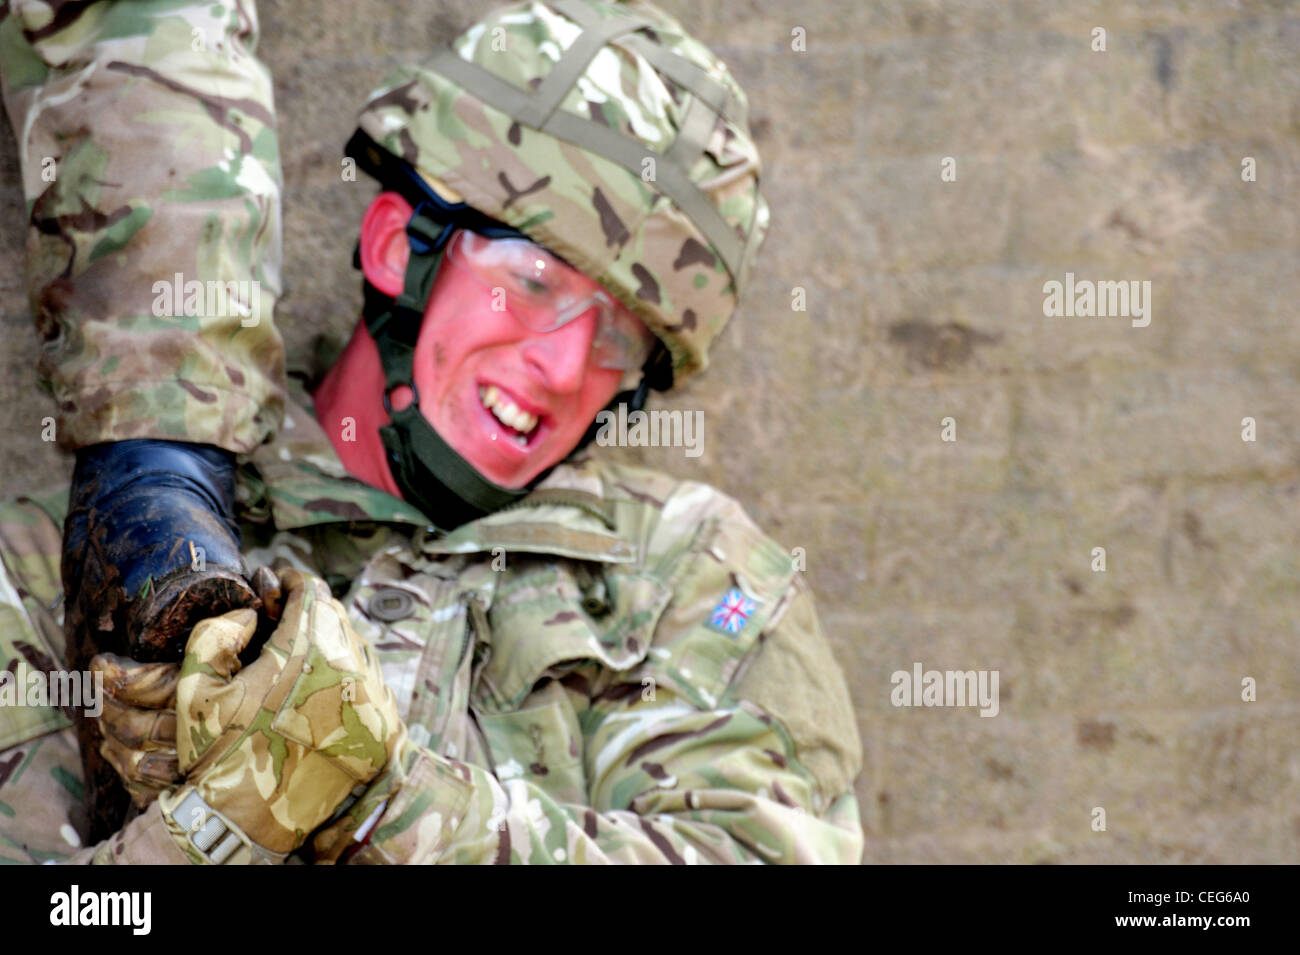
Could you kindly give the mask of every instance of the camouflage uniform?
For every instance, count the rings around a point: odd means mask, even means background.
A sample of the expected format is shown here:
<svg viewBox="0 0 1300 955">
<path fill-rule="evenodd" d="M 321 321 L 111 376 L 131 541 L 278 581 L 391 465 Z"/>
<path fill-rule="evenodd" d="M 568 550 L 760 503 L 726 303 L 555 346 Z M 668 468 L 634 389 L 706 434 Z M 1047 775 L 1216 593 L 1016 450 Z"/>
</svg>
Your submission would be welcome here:
<svg viewBox="0 0 1300 955">
<path fill-rule="evenodd" d="M 277 428 L 284 404 L 284 347 L 270 319 L 281 281 L 280 164 L 270 75 L 254 53 L 259 34 L 252 3 L 148 2 L 65 3 L 48 0 L 6 0 L 0 8 L 0 63 L 5 105 L 17 142 L 28 214 L 27 275 L 31 306 L 42 344 L 38 374 L 58 402 L 60 442 L 71 447 L 143 437 L 212 444 L 236 452 L 251 451 Z M 239 301 L 222 308 L 187 308 L 184 296 L 159 296 L 157 282 L 216 284 Z"/>
<path fill-rule="evenodd" d="M 809 590 L 785 551 L 758 531 L 733 500 L 706 486 L 591 458 L 559 467 L 521 505 L 438 535 L 402 500 L 348 477 L 316 420 L 292 403 L 280 438 L 261 449 L 241 471 L 240 492 L 245 554 L 252 566 L 280 557 L 335 584 L 353 625 L 375 647 L 411 738 L 402 781 L 356 861 L 488 863 L 615 862 L 857 862 L 863 837 L 851 784 L 860 767 L 860 748 L 847 690 L 817 623 Z M 49 707 L 4 706 L 0 716 L 0 861 L 88 860 L 90 849 L 76 854 L 81 806 L 80 763 L 67 715 Z M 58 567 L 62 491 L 0 507 L 0 668 L 17 669 L 19 659 L 45 671 L 62 659 Z M 186 857 L 161 831 L 156 806 L 100 848 L 100 861 L 179 862 Z M 735 591 L 747 601 L 727 626 L 714 611 Z"/>
<path fill-rule="evenodd" d="M 759 532 L 734 501 L 706 486 L 585 457 L 558 467 L 521 502 L 441 534 L 410 504 L 348 477 L 317 421 L 292 403 L 276 440 L 255 449 L 240 471 L 239 500 L 245 555 L 251 567 L 281 557 L 335 586 L 355 629 L 374 646 L 407 728 L 408 744 L 343 819 L 314 843 L 330 859 L 379 812 L 354 862 L 857 862 L 863 841 L 852 785 L 861 754 L 847 689 L 818 626 L 810 593 L 787 552 Z M 33 286 L 39 323 L 55 325 L 53 379 L 77 435 L 180 437 L 205 428 L 230 449 L 252 450 L 269 426 L 279 344 L 266 322 L 249 330 L 230 320 L 156 320 L 132 297 L 176 269 L 143 258 L 180 243 L 235 278 L 262 275 L 273 291 L 278 267 L 274 150 L 266 77 L 247 54 L 257 27 L 249 6 L 150 4 L 151 19 L 68 4 L 14 3 L 26 33 L 9 17 L 0 28 L 10 113 L 20 131 L 29 199 L 57 206 L 33 231 Z M 546 69 L 563 51 L 523 22 L 518 7 L 468 31 L 451 55 L 429 68 L 399 71 L 362 114 L 362 126 L 376 142 L 483 211 L 547 245 L 615 294 L 669 346 L 678 381 L 704 367 L 709 346 L 733 312 L 745 272 L 768 225 L 743 95 L 729 74 L 671 20 L 644 4 L 626 4 L 646 29 L 616 23 L 613 9 L 557 2 L 624 50 L 593 49 L 591 76 L 569 88 L 546 84 Z M 67 714 L 41 706 L 0 708 L 0 860 L 187 861 L 155 805 L 106 844 L 79 852 L 80 768 Z M 54 669 L 63 656 L 57 573 L 65 491 L 0 507 L 0 667 Z M 167 214 L 204 230 L 153 234 L 148 174 L 122 169 L 84 133 L 82 100 L 53 93 L 121 87 L 117 115 L 162 124 L 159 135 L 179 135 L 177 123 L 227 138 L 183 171 L 194 206 L 164 203 Z M 221 98 L 176 76 L 139 71 L 211 26 L 229 43 L 217 73 L 245 66 L 237 95 Z M 81 128 L 80 146 L 101 165 L 45 194 L 33 161 Z M 141 329 L 160 343 L 149 360 L 123 350 L 122 330 Z M 185 354 L 182 378 L 151 385 L 160 358 Z M 557 36 L 577 29 L 547 8 L 526 4 Z M 145 209 L 114 247 L 104 223 L 130 222 L 133 208 Z M 653 187 L 635 173 L 644 156 L 659 160 Z M 652 81 L 632 66 L 645 61 L 676 74 Z M 499 101 L 501 80 L 536 97 Z M 177 92 L 177 102 L 154 112 L 158 90 Z M 510 39 L 509 56 L 496 54 L 497 25 Z M 79 56 L 62 64 L 61 29 Z M 599 130 L 638 139 L 631 152 Z M 595 143 L 595 153 L 562 140 L 566 134 Z M 182 408 L 164 428 L 155 408 Z"/>
</svg>

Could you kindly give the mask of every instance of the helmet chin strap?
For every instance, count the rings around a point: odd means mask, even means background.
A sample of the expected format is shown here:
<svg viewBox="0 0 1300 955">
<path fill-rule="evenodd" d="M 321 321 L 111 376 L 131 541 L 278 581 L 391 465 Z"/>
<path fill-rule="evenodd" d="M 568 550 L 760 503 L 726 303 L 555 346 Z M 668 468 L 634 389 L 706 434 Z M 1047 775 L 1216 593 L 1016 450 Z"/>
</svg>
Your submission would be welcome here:
<svg viewBox="0 0 1300 955">
<path fill-rule="evenodd" d="M 527 495 L 546 474 L 540 475 L 522 489 L 505 488 L 488 480 L 444 441 L 420 411 L 420 398 L 413 377 L 414 350 L 423 319 L 424 309 L 455 223 L 441 224 L 425 216 L 423 202 L 406 225 L 412 251 L 405 271 L 403 292 L 394 300 L 367 293 L 364 320 L 377 347 L 385 377 L 384 405 L 392 421 L 378 430 L 393 476 L 405 499 L 416 506 L 440 529 L 449 530 L 495 511 Z M 399 387 L 410 387 L 414 398 L 406 407 L 396 411 L 391 405 L 391 393 Z"/>
<path fill-rule="evenodd" d="M 505 488 L 487 479 L 440 436 L 420 410 L 420 398 L 413 377 L 413 359 L 426 305 L 444 256 L 446 244 L 457 225 L 454 216 L 441 223 L 428 214 L 434 204 L 421 201 L 406 226 L 411 252 L 405 272 L 403 292 L 392 300 L 366 284 L 363 317 L 378 350 L 385 377 L 384 405 L 391 423 L 378 429 L 392 474 L 405 499 L 420 509 L 440 530 L 450 530 L 510 505 L 529 494 L 553 470 L 549 467 L 521 489 Z M 637 409 L 644 404 L 648 378 L 644 378 L 635 392 L 623 391 L 609 405 L 610 410 L 625 402 Z M 410 388 L 414 397 L 407 406 L 397 411 L 391 407 L 391 392 L 400 387 Z M 574 451 L 586 445 L 596 435 L 597 425 L 593 424 Z"/>
</svg>

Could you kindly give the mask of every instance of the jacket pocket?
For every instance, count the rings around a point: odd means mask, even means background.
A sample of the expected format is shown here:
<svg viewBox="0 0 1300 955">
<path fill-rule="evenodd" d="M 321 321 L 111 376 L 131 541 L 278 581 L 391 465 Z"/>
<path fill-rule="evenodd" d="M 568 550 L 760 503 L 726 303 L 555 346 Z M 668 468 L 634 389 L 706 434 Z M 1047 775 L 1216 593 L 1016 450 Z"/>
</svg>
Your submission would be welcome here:
<svg viewBox="0 0 1300 955">
<path fill-rule="evenodd" d="M 521 567 L 499 587 L 487 615 L 491 630 L 492 656 L 481 675 L 493 699 L 482 699 L 487 710 L 506 711 L 518 708 L 548 670 L 564 663 L 592 660 L 611 672 L 632 669 L 644 661 L 656 623 L 672 593 L 652 575 L 608 567 L 599 572 L 567 562 L 549 560 Z"/>
<path fill-rule="evenodd" d="M 587 803 L 586 782 L 583 764 L 583 738 L 576 714 L 563 689 L 556 684 L 549 684 L 544 693 L 552 697 L 542 703 L 512 712 L 477 715 L 487 744 L 494 772 L 504 785 L 515 779 L 523 779 L 536 785 L 561 803 Z"/>
</svg>

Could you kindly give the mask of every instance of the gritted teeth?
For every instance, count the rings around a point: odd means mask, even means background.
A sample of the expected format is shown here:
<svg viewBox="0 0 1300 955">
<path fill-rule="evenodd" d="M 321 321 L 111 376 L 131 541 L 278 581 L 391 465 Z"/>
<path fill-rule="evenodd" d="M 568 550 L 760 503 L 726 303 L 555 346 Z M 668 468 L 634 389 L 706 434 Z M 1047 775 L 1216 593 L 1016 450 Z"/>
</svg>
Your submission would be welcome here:
<svg viewBox="0 0 1300 955">
<path fill-rule="evenodd" d="M 526 443 L 528 436 L 534 431 L 539 421 L 538 417 L 519 408 L 503 393 L 495 386 L 479 387 L 480 400 L 484 407 L 491 412 L 498 421 L 517 432 L 515 439 L 521 446 Z"/>
</svg>

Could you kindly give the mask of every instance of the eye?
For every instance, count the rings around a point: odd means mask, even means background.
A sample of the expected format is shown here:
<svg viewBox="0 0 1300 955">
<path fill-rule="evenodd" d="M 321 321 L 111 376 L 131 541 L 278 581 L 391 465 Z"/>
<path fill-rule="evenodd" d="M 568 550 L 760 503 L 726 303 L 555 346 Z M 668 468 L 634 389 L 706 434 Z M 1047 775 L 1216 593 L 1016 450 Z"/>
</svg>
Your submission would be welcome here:
<svg viewBox="0 0 1300 955">
<path fill-rule="evenodd" d="M 513 277 L 521 289 L 529 294 L 538 295 L 542 294 L 548 291 L 549 287 L 545 282 L 539 280 L 534 276 L 519 273 L 515 273 Z"/>
</svg>

